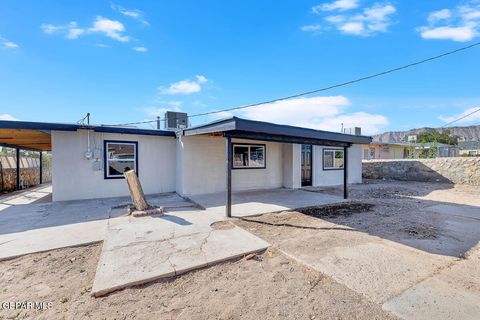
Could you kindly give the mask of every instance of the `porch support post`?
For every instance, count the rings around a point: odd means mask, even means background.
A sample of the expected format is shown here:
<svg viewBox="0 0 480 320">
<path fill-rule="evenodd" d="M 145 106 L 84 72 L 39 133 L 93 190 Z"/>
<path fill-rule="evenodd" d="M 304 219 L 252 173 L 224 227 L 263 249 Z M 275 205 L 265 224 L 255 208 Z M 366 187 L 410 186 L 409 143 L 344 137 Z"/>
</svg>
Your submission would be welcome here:
<svg viewBox="0 0 480 320">
<path fill-rule="evenodd" d="M 226 137 L 226 195 L 226 215 L 227 217 L 231 217 L 232 209 L 232 197 L 231 193 L 232 187 L 232 148 L 231 137 Z"/>
<path fill-rule="evenodd" d="M 343 178 L 344 182 L 344 199 L 348 199 L 348 147 L 344 147 L 344 174 Z"/>
<path fill-rule="evenodd" d="M 39 184 L 42 184 L 43 182 L 43 153 L 41 150 L 39 153 Z"/>
<path fill-rule="evenodd" d="M 16 189 L 19 190 L 20 190 L 20 149 L 18 148 L 14 149 L 16 150 Z"/>
</svg>

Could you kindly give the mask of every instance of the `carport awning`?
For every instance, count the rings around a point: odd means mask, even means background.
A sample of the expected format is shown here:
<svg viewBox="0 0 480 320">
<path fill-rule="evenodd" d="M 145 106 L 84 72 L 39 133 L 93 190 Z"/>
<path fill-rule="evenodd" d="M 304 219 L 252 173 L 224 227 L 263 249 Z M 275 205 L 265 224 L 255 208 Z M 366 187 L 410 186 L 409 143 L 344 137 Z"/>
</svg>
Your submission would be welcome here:
<svg viewBox="0 0 480 320">
<path fill-rule="evenodd" d="M 0 145 L 16 148 L 26 149 L 40 151 L 51 151 L 51 137 L 49 133 L 41 131 L 36 130 L 22 129 L 10 129 L 0 128 Z"/>
<path fill-rule="evenodd" d="M 190 128 L 184 130 L 184 136 L 207 134 L 216 135 L 222 135 L 226 137 L 268 141 L 301 144 L 311 144 L 342 147 L 347 147 L 353 144 L 369 144 L 372 139 L 371 137 L 338 133 L 293 126 L 283 125 L 265 122 L 241 119 L 236 117 L 217 121 L 208 124 Z"/>
</svg>

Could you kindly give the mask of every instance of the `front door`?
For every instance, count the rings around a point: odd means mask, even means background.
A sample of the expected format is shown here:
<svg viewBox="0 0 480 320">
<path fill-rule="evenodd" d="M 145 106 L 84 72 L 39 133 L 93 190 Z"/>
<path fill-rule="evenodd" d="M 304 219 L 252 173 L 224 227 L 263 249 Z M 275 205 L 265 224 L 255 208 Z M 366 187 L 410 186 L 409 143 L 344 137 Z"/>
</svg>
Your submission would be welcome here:
<svg viewBox="0 0 480 320">
<path fill-rule="evenodd" d="M 302 186 L 311 186 L 312 184 L 312 145 L 307 145 L 303 144 L 302 146 L 301 155 L 301 182 Z"/>
</svg>

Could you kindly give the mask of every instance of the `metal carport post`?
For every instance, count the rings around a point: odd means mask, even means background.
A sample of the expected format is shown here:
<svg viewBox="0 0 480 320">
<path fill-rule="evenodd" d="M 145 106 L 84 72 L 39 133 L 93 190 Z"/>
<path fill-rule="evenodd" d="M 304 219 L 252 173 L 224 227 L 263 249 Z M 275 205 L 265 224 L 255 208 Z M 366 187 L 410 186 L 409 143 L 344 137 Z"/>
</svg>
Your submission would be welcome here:
<svg viewBox="0 0 480 320">
<path fill-rule="evenodd" d="M 226 190 L 226 216 L 231 218 L 232 212 L 232 158 L 232 146 L 231 137 L 227 135 L 226 140 Z"/>
<path fill-rule="evenodd" d="M 348 199 L 348 158 L 348 147 L 344 147 L 344 173 L 343 178 L 344 190 L 344 199 Z"/>
</svg>

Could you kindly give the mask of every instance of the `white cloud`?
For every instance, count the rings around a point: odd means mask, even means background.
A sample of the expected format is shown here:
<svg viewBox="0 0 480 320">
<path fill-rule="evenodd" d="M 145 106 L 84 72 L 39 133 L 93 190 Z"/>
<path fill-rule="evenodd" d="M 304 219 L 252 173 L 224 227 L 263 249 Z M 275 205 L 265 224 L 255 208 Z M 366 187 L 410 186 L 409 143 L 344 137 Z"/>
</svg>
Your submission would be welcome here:
<svg viewBox="0 0 480 320">
<path fill-rule="evenodd" d="M 423 39 L 449 40 L 459 42 L 464 42 L 472 40 L 480 35 L 480 2 L 476 0 L 471 0 L 452 9 L 444 9 L 432 12 L 427 17 L 428 24 L 417 29 Z"/>
<path fill-rule="evenodd" d="M 84 29 L 79 27 L 76 21 L 72 21 L 66 25 L 64 25 L 42 24 L 41 27 L 44 33 L 48 34 L 63 33 L 67 39 L 76 39 L 81 35 L 85 34 L 88 31 Z"/>
<path fill-rule="evenodd" d="M 91 27 L 87 28 L 79 27 L 76 21 L 73 21 L 65 25 L 42 24 L 41 27 L 44 33 L 52 35 L 57 33 L 64 34 L 65 38 L 70 39 L 76 39 L 83 35 L 92 34 L 102 34 L 108 37 L 117 41 L 123 42 L 127 42 L 131 39 L 126 35 L 124 33 L 126 30 L 124 26 L 121 22 L 102 17 L 103 16 L 97 16 L 93 23 Z"/>
<path fill-rule="evenodd" d="M 1 36 L 0 37 L 0 44 L 3 49 L 15 49 L 19 48 L 19 46 L 18 44 L 7 39 Z"/>
<path fill-rule="evenodd" d="M 337 0 L 332 2 L 318 5 L 314 6 L 312 9 L 313 12 L 318 14 L 322 12 L 323 11 L 334 11 L 332 10 L 344 11 L 354 9 L 358 7 L 359 6 L 358 1 L 359 0 Z"/>
<path fill-rule="evenodd" d="M 181 101 L 159 101 L 157 102 L 167 107 L 152 107 L 144 108 L 144 112 L 150 117 L 158 117 L 156 116 L 162 117 L 164 116 L 166 111 L 177 111 L 177 112 L 181 111 L 181 107 L 184 103 Z"/>
<path fill-rule="evenodd" d="M 439 21 L 451 18 L 452 14 L 452 12 L 448 9 L 444 9 L 430 13 L 428 17 L 428 21 L 431 23 L 435 23 Z"/>
<path fill-rule="evenodd" d="M 342 15 L 334 15 L 332 16 L 328 16 L 323 19 L 326 21 L 332 23 L 340 23 L 344 22 L 346 18 Z"/>
<path fill-rule="evenodd" d="M 132 50 L 139 52 L 147 52 L 148 50 L 148 48 L 144 47 L 133 47 Z"/>
<path fill-rule="evenodd" d="M 167 94 L 171 95 L 178 94 L 183 94 L 185 95 L 200 92 L 202 89 L 202 85 L 208 81 L 207 78 L 201 75 L 197 75 L 193 81 L 189 80 L 182 80 L 178 82 L 170 84 L 168 87 L 159 87 L 158 89 L 161 94 Z"/>
<path fill-rule="evenodd" d="M 461 124 L 470 123 L 475 122 L 475 123 L 480 121 L 480 112 L 478 112 L 471 114 L 473 112 L 478 109 L 477 107 L 473 107 L 467 109 L 461 113 L 459 114 L 448 116 L 441 115 L 437 118 L 446 123 L 456 120 L 460 118 L 465 117 L 465 118 L 458 121 L 455 123 Z"/>
<path fill-rule="evenodd" d="M 239 112 L 239 116 L 245 117 L 249 119 L 304 127 L 323 130 L 336 131 L 340 131 L 342 124 L 346 128 L 358 126 L 362 128 L 364 134 L 373 134 L 378 132 L 388 124 L 388 119 L 382 115 L 371 114 L 363 112 L 349 113 L 346 112 L 351 103 L 348 98 L 341 96 L 328 96 L 322 97 L 300 98 L 282 101 L 256 107 L 244 109 Z"/>
<path fill-rule="evenodd" d="M 363 23 L 361 22 L 348 22 L 338 26 L 338 29 L 343 32 L 346 33 L 354 35 L 361 35 L 365 32 L 365 28 Z"/>
<path fill-rule="evenodd" d="M 13 116 L 9 114 L 0 114 L 0 120 L 18 121 L 20 119 L 18 119 Z"/>
<path fill-rule="evenodd" d="M 429 40 L 429 39 L 446 40 L 450 40 L 458 42 L 464 42 L 469 41 L 478 36 L 478 32 L 476 30 L 476 25 L 472 24 L 459 27 L 452 27 L 448 26 L 432 28 L 421 28 L 421 34 L 422 38 Z"/>
<path fill-rule="evenodd" d="M 203 84 L 207 82 L 208 81 L 206 77 L 202 75 L 196 75 L 196 79 L 199 84 Z"/>
<path fill-rule="evenodd" d="M 145 20 L 143 12 L 137 9 L 128 9 L 126 8 L 112 3 L 111 6 L 112 10 L 116 11 L 127 17 L 132 18 L 136 20 L 145 25 L 149 25 L 149 22 Z"/>
<path fill-rule="evenodd" d="M 312 32 L 317 32 L 321 30 L 322 29 L 321 25 L 317 24 L 313 24 L 311 25 L 306 25 L 301 27 L 302 32 L 303 31 Z"/>
<path fill-rule="evenodd" d="M 103 16 L 97 16 L 97 17 L 89 31 L 92 32 L 102 33 L 108 37 L 121 42 L 128 42 L 130 38 L 122 33 L 126 30 L 124 26 L 121 22 L 102 17 Z"/>
<path fill-rule="evenodd" d="M 339 31 L 345 34 L 360 36 L 372 36 L 381 33 L 387 32 L 389 27 L 392 23 L 391 16 L 396 13 L 396 9 L 391 3 L 374 3 L 371 7 L 357 8 L 359 7 L 357 2 L 341 3 L 345 6 L 341 7 L 337 2 L 323 5 L 315 11 L 317 14 L 321 15 L 323 11 L 329 11 L 333 10 L 344 11 L 348 8 L 349 12 L 335 15 L 330 15 L 323 17 L 323 20 Z M 328 9 L 330 8 L 334 8 L 333 4 L 336 4 L 335 9 Z M 332 7 L 323 7 L 327 5 L 332 5 Z"/>
</svg>

